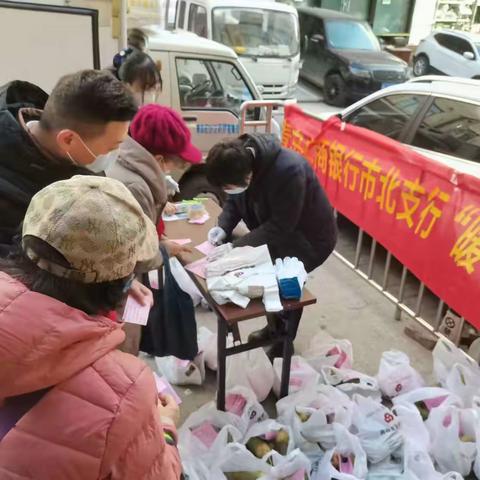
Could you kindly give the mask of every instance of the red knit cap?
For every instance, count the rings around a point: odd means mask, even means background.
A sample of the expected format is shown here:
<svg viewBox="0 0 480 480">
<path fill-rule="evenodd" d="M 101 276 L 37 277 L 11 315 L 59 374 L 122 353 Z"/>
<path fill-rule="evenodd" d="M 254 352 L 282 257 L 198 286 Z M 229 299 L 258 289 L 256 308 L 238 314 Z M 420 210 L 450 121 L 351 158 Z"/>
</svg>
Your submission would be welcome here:
<svg viewBox="0 0 480 480">
<path fill-rule="evenodd" d="M 154 155 L 175 155 L 190 163 L 195 164 L 200 163 L 202 159 L 202 152 L 191 143 L 191 134 L 189 129 L 179 114 L 171 108 L 156 104 L 149 104 L 140 108 L 133 120 L 130 127 L 130 134 L 132 138 Z"/>
</svg>

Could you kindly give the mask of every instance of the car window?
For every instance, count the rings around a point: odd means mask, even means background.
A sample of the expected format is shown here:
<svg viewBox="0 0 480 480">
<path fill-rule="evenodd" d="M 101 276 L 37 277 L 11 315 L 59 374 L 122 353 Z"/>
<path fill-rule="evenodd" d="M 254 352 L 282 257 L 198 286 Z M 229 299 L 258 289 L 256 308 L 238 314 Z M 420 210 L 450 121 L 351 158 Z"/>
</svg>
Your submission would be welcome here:
<svg viewBox="0 0 480 480">
<path fill-rule="evenodd" d="M 314 18 L 313 22 L 313 26 L 311 34 L 313 35 L 318 34 L 325 35 L 325 30 L 323 20 L 319 18 Z"/>
<path fill-rule="evenodd" d="M 466 51 L 470 52 L 475 53 L 473 48 L 471 44 L 466 40 L 456 36 L 447 34 L 436 34 L 435 38 L 440 45 L 462 56 Z"/>
<path fill-rule="evenodd" d="M 240 107 L 242 103 L 253 98 L 248 86 L 237 67 L 233 63 L 225 62 L 206 61 L 197 59 L 177 58 L 176 63 L 179 93 L 181 107 L 187 109 L 195 109 L 230 110 L 238 116 L 240 112 Z M 251 110 L 252 119 L 256 111 Z"/>
<path fill-rule="evenodd" d="M 184 26 L 185 17 L 186 7 L 186 3 L 185 1 L 181 1 L 178 12 L 178 21 L 177 26 L 178 24 L 179 28 L 183 28 Z"/>
<path fill-rule="evenodd" d="M 437 42 L 442 46 L 448 49 L 453 51 L 455 50 L 454 45 L 454 37 L 450 35 L 446 34 L 440 34 L 437 34 L 434 36 Z"/>
<path fill-rule="evenodd" d="M 191 3 L 189 11 L 188 26 L 188 30 L 195 33 L 200 36 L 207 38 L 208 34 L 207 23 L 207 13 L 206 9 L 202 6 Z"/>
<path fill-rule="evenodd" d="M 451 155 L 465 159 L 480 162 L 480 106 L 450 99 L 436 98 L 432 104 L 419 127 L 412 142 L 412 145 L 437 152 Z"/>
<path fill-rule="evenodd" d="M 468 52 L 475 53 L 472 46 L 468 41 L 464 39 L 458 38 L 456 42 L 456 51 L 461 55 L 462 55 L 466 52 Z"/>
<path fill-rule="evenodd" d="M 400 94 L 393 94 L 375 100 L 361 107 L 357 110 L 347 116 L 345 120 L 351 124 L 369 129 L 393 139 L 402 140 L 402 135 L 410 121 L 422 105 L 425 97 L 420 95 Z"/>
</svg>

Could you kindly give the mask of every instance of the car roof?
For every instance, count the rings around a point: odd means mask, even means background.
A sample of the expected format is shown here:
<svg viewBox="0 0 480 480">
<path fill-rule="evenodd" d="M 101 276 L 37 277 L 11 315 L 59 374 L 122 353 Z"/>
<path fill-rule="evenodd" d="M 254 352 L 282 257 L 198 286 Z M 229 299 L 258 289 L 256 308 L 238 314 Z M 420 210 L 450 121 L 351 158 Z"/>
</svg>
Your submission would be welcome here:
<svg viewBox="0 0 480 480">
<path fill-rule="evenodd" d="M 195 53 L 228 57 L 232 59 L 236 59 L 237 55 L 231 48 L 219 43 L 199 36 L 191 32 L 187 32 L 182 30 L 174 31 L 167 31 L 155 25 L 154 26 L 142 27 L 142 29 L 148 36 L 148 49 L 154 51 L 170 51 L 184 53 Z"/>
<path fill-rule="evenodd" d="M 309 15 L 324 19 L 347 19 L 361 21 L 363 21 L 345 13 L 334 10 L 324 8 L 310 7 L 297 7 L 298 12 Z"/>
<path fill-rule="evenodd" d="M 212 8 L 219 7 L 239 7 L 274 10 L 291 13 L 296 13 L 296 9 L 290 5 L 277 2 L 274 0 L 197 0 L 198 4 L 207 5 Z"/>
<path fill-rule="evenodd" d="M 476 34 L 463 31 L 444 29 L 439 29 L 441 30 L 436 30 L 431 34 L 434 35 L 439 33 L 453 35 L 469 40 L 470 40 L 475 43 L 480 43 L 480 34 Z"/>
<path fill-rule="evenodd" d="M 476 80 L 457 77 L 437 76 L 424 76 L 415 78 L 405 83 L 394 85 L 380 92 L 398 93 L 405 92 L 413 92 L 437 95 L 448 96 L 460 100 L 472 101 L 476 103 L 480 103 L 480 80 Z"/>
<path fill-rule="evenodd" d="M 401 94 L 405 93 L 410 94 L 421 94 L 446 97 L 461 101 L 465 101 L 471 103 L 480 104 L 480 81 L 462 78 L 438 76 L 427 76 L 415 78 L 406 83 L 394 85 L 374 93 L 362 100 L 350 106 L 343 110 L 343 114 L 348 114 L 360 107 L 360 103 L 369 102 L 389 94 Z M 413 146 L 407 145 L 409 147 L 435 159 L 444 164 L 461 172 L 470 174 L 480 178 L 480 164 L 476 162 L 440 153 L 422 149 Z"/>
</svg>

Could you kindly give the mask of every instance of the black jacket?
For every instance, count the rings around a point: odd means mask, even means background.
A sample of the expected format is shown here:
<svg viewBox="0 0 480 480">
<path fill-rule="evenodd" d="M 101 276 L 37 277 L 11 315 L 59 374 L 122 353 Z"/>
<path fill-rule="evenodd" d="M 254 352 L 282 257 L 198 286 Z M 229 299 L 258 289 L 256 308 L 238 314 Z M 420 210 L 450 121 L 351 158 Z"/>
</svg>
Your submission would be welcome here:
<svg viewBox="0 0 480 480">
<path fill-rule="evenodd" d="M 307 272 L 312 270 L 323 263 L 333 250 L 337 239 L 337 230 L 333 210 L 312 168 L 302 156 L 290 150 L 281 147 L 280 142 L 272 135 L 262 134 L 244 135 L 245 146 L 253 147 L 255 151 L 252 182 L 243 194 L 229 195 L 219 220 L 219 225 L 230 235 L 240 220 L 244 221 L 251 232 L 233 243 L 237 246 L 249 245 L 256 246 L 267 244 L 273 259 L 288 256 L 295 256 L 304 262 Z"/>
<path fill-rule="evenodd" d="M 24 128 L 9 110 L 0 110 L 0 250 L 0 255 L 7 253 L 15 235 L 20 232 L 20 226 L 31 199 L 39 190 L 56 181 L 66 179 L 79 174 L 89 174 L 88 170 L 76 166 L 65 161 L 48 158 L 34 143 Z M 39 110 L 21 110 L 19 114 L 24 116 L 25 121 L 39 118 Z"/>
</svg>

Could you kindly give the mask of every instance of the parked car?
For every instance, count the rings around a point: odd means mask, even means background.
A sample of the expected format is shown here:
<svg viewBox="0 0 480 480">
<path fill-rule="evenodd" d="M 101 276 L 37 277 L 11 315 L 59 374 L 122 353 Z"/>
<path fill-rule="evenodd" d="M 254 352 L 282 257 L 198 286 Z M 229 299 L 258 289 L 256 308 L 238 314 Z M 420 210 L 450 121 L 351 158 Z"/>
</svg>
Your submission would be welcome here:
<svg viewBox="0 0 480 480">
<path fill-rule="evenodd" d="M 432 32 L 428 37 L 421 41 L 416 50 L 413 61 L 413 72 L 415 76 L 422 76 L 432 73 L 441 73 L 447 75 L 480 79 L 480 35 L 476 35 L 461 31 L 445 30 Z"/>
<path fill-rule="evenodd" d="M 480 81 L 461 78 L 437 76 L 428 76 L 414 79 L 404 84 L 396 85 L 375 93 L 347 108 L 340 113 L 342 119 L 349 123 L 371 130 L 411 146 L 422 153 L 448 166 L 480 178 Z"/>
<path fill-rule="evenodd" d="M 303 65 L 300 72 L 301 77 L 323 89 L 326 103 L 336 106 L 345 106 L 348 101 L 365 97 L 371 93 L 394 84 L 405 82 L 408 78 L 408 67 L 407 63 L 382 49 L 378 40 L 368 23 L 348 15 L 332 10 L 316 8 L 298 7 Z"/>
</svg>

